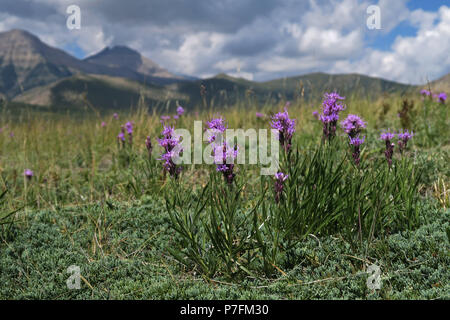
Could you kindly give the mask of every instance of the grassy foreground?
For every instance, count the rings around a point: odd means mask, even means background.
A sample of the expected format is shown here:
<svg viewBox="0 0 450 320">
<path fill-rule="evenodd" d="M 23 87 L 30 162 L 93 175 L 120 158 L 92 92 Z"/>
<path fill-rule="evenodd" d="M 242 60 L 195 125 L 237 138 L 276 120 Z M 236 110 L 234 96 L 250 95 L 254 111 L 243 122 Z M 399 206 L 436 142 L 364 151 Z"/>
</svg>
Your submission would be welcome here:
<svg viewBox="0 0 450 320">
<path fill-rule="evenodd" d="M 57 211 L 42 211 L 30 213 L 26 222 L 12 225 L 3 234 L 0 255 L 0 297 L 4 299 L 381 299 L 450 299 L 449 246 L 450 211 L 427 208 L 421 228 L 392 235 L 386 240 L 376 241 L 371 248 L 367 258 L 372 262 L 378 261 L 381 268 L 382 289 L 376 291 L 368 290 L 366 284 L 368 274 L 362 271 L 362 255 L 350 253 L 348 244 L 338 238 L 326 237 L 319 239 L 311 237 L 294 249 L 302 262 L 286 273 L 280 273 L 276 279 L 261 279 L 247 278 L 239 283 L 230 283 L 220 278 L 207 281 L 198 274 L 188 272 L 169 255 L 168 248 L 174 245 L 176 235 L 170 226 L 170 221 L 161 201 L 150 198 L 131 204 L 91 205 L 76 208 L 67 208 Z M 80 290 L 66 288 L 66 281 L 70 275 L 66 269 L 72 265 L 78 265 L 81 269 L 82 281 Z"/>
<path fill-rule="evenodd" d="M 311 114 L 320 104 L 297 102 L 289 106 L 289 113 L 297 122 L 293 145 L 299 152 L 295 161 L 287 159 L 282 167 L 289 175 L 280 204 L 275 204 L 270 180 L 259 179 L 256 167 L 239 166 L 235 180 L 244 187 L 232 189 L 242 198 L 237 209 L 216 213 L 215 208 L 238 204 L 213 197 L 222 193 L 221 179 L 209 180 L 217 175 L 214 166 L 185 166 L 177 183 L 177 193 L 168 174 L 164 174 L 155 137 L 161 136 L 160 114 L 149 114 L 142 109 L 115 117 L 93 112 L 90 117 L 76 118 L 67 115 L 41 114 L 25 111 L 19 114 L 3 109 L 0 124 L 0 192 L 5 192 L 0 200 L 0 299 L 359 299 L 450 299 L 450 287 L 448 267 L 450 261 L 449 158 L 448 105 L 415 98 L 407 102 L 398 96 L 374 102 L 362 99 L 348 99 L 345 114 L 358 114 L 367 122 L 366 141 L 361 151 L 361 167 L 354 167 L 345 134 L 338 136 L 336 146 L 321 152 L 321 125 Z M 225 116 L 230 128 L 267 128 L 271 115 L 283 109 L 284 103 L 277 106 L 239 106 L 222 110 L 189 111 L 172 124 L 179 128 L 191 129 L 194 120 L 209 120 L 219 113 Z M 416 134 L 403 154 L 395 154 L 392 172 L 385 163 L 383 141 L 379 140 L 380 131 L 387 129 L 413 129 Z M 118 147 L 117 138 L 121 125 L 128 121 L 134 122 L 133 145 L 127 149 Z M 194 225 L 188 221 L 192 218 L 191 205 L 203 204 L 199 193 L 210 181 L 217 183 Z M 381 290 L 369 290 L 367 266 L 373 263 L 381 267 Z M 66 282 L 70 275 L 66 269 L 72 265 L 80 266 L 82 279 L 80 290 L 67 289 Z M 150 159 L 145 146 L 145 136 L 151 136 L 154 146 Z M 221 240 L 222 230 L 232 226 L 232 239 Z M 329 188 L 327 179 L 317 180 L 328 175 L 340 182 Z M 362 208 L 363 228 L 358 227 L 356 212 Z M 176 230 L 176 218 L 188 232 L 186 236 Z M 268 221 L 260 234 L 253 233 L 262 221 Z M 255 208 L 252 223 L 245 223 L 251 208 Z M 34 171 L 30 180 L 22 175 L 26 168 Z M 281 220 L 267 218 L 273 211 Z M 255 117 L 255 112 L 265 113 L 265 117 Z M 188 196 L 179 201 L 179 194 Z M 327 167 L 332 160 L 337 165 Z"/>
</svg>

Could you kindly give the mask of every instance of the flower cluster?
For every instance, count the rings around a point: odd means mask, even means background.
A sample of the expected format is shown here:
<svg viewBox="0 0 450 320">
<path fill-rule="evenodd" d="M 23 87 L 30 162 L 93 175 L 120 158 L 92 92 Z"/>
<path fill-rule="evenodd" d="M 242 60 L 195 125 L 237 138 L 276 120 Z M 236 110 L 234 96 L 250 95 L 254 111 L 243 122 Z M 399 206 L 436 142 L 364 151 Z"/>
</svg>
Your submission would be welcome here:
<svg viewBox="0 0 450 320">
<path fill-rule="evenodd" d="M 384 141 L 386 145 L 385 156 L 389 166 L 390 168 L 392 165 L 392 159 L 394 151 L 394 147 L 395 145 L 392 141 L 395 135 L 394 133 L 389 132 L 385 132 L 380 135 L 380 139 Z"/>
<path fill-rule="evenodd" d="M 217 166 L 216 170 L 222 173 L 226 182 L 231 185 L 233 181 L 235 176 L 234 169 L 234 160 L 236 159 L 238 152 L 238 146 L 231 147 L 225 140 L 224 143 L 213 146 L 213 152 L 214 162 Z"/>
<path fill-rule="evenodd" d="M 211 144 L 213 152 L 214 162 L 217 166 L 216 170 L 222 173 L 226 182 L 231 185 L 234 180 L 235 175 L 234 170 L 234 160 L 236 159 L 238 152 L 238 148 L 236 145 L 233 147 L 228 144 L 220 135 L 221 135 L 226 131 L 227 127 L 225 120 L 221 117 L 215 118 L 208 122 L 206 122 L 208 136 L 208 140 Z"/>
<path fill-rule="evenodd" d="M 117 137 L 118 141 L 118 144 L 120 148 L 120 142 L 122 142 L 122 146 L 126 145 L 125 144 L 125 129 L 123 125 L 121 126 L 121 130 Z"/>
<path fill-rule="evenodd" d="M 131 122 L 127 122 L 126 124 L 121 126 L 121 130 L 117 137 L 119 146 L 121 142 L 123 148 L 125 145 L 125 140 L 126 142 L 125 135 L 127 132 L 128 136 L 128 141 L 130 146 L 132 146 L 133 138 L 133 123 Z"/>
<path fill-rule="evenodd" d="M 175 147 L 179 145 L 181 139 L 174 134 L 174 128 L 169 126 L 164 125 L 162 133 L 162 139 L 157 139 L 160 146 L 164 148 L 165 153 L 162 154 L 160 160 L 164 160 L 163 166 L 166 171 L 169 172 L 170 176 L 174 177 L 176 179 L 181 171 L 181 167 L 177 167 L 173 160 L 179 154 L 174 151 Z"/>
<path fill-rule="evenodd" d="M 324 139 L 331 140 L 336 134 L 336 129 L 337 123 L 339 119 L 339 112 L 345 109 L 345 105 L 340 104 L 340 100 L 345 100 L 345 97 L 341 97 L 338 93 L 335 92 L 331 93 L 325 93 L 324 98 L 322 105 L 322 114 L 319 115 L 319 119 L 323 122 L 323 135 Z"/>
<path fill-rule="evenodd" d="M 349 114 L 347 117 L 341 124 L 344 130 L 349 136 L 349 137 L 354 138 L 358 136 L 362 129 L 366 128 L 366 123 L 358 116 L 353 114 Z"/>
<path fill-rule="evenodd" d="M 272 118 L 271 127 L 274 129 L 278 130 L 278 138 L 281 144 L 284 148 L 287 153 L 291 147 L 292 137 L 295 130 L 296 120 L 290 118 L 286 109 L 284 110 L 286 111 L 275 114 Z"/>
<path fill-rule="evenodd" d="M 207 129 L 209 133 L 208 141 L 211 143 L 214 142 L 219 134 L 223 134 L 226 130 L 227 129 L 227 125 L 225 124 L 225 120 L 221 117 L 217 118 L 210 120 L 212 121 L 206 122 Z"/>
<path fill-rule="evenodd" d="M 409 132 L 408 130 L 403 130 L 405 131 L 399 131 L 399 133 L 397 135 L 399 140 L 398 143 L 400 152 L 403 153 L 404 149 L 406 149 L 407 145 L 407 143 L 414 135 L 413 131 Z"/>
<path fill-rule="evenodd" d="M 126 130 L 128 134 L 129 140 L 130 145 L 132 145 L 133 137 L 133 123 L 131 122 L 127 122 L 125 125 Z"/>
<path fill-rule="evenodd" d="M 287 179 L 289 175 L 285 174 L 281 172 L 279 172 L 275 174 L 275 189 L 274 187 L 275 195 L 275 199 L 276 203 L 279 203 L 280 202 L 284 186 L 284 183 Z"/>
<path fill-rule="evenodd" d="M 353 145 L 353 151 L 352 156 L 356 165 L 358 166 L 360 162 L 360 146 L 364 143 L 365 137 L 362 138 L 362 139 L 358 136 L 353 138 L 349 137 L 350 140 L 349 143 L 352 147 Z"/>
<path fill-rule="evenodd" d="M 173 119 L 176 120 L 180 118 L 184 113 L 184 108 L 180 106 L 178 106 L 176 110 L 177 112 L 177 114 L 173 115 Z"/>
<path fill-rule="evenodd" d="M 424 89 L 420 91 L 420 94 L 424 96 L 424 97 L 428 97 L 431 96 L 431 92 L 428 90 Z"/>
<path fill-rule="evenodd" d="M 391 141 L 395 138 L 395 133 L 389 132 L 388 131 L 380 134 L 380 140 L 386 141 L 385 142 L 386 147 L 385 152 L 385 156 L 389 166 L 390 167 L 392 166 L 392 162 L 394 151 L 395 144 Z M 414 135 L 413 131 L 409 132 L 408 130 L 403 130 L 405 131 L 400 131 L 397 133 L 398 143 L 400 153 L 404 153 L 403 152 L 406 148 L 408 142 Z"/>
<path fill-rule="evenodd" d="M 438 94 L 432 94 L 432 92 L 428 90 L 424 89 L 420 91 L 420 93 L 423 97 L 427 97 L 431 98 L 432 97 L 436 99 L 438 101 L 436 102 L 445 103 L 447 99 L 447 94 L 444 92 L 442 92 Z"/>
<path fill-rule="evenodd" d="M 163 123 L 163 124 L 167 121 L 171 119 L 171 117 L 169 116 L 161 116 L 161 123 Z"/>
<path fill-rule="evenodd" d="M 349 142 L 350 145 L 353 146 L 353 151 L 352 155 L 356 165 L 359 165 L 360 161 L 360 147 L 366 138 L 364 136 L 361 140 L 360 135 L 362 129 L 366 128 L 366 123 L 358 116 L 353 114 L 349 114 L 345 120 L 341 124 L 344 130 L 348 135 L 350 141 Z"/>
</svg>

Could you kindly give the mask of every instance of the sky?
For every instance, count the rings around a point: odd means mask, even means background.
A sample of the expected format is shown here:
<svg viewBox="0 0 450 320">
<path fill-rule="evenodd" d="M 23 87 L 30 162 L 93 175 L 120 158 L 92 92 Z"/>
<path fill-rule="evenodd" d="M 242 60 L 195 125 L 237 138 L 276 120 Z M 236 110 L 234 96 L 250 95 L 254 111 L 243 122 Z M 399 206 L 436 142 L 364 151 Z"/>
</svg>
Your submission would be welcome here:
<svg viewBox="0 0 450 320">
<path fill-rule="evenodd" d="M 410 84 L 421 84 L 438 78 L 450 72 L 450 1 L 386 0 L 308 0 L 114 0 L 0 0 L 0 32 L 15 29 L 22 29 L 32 32 L 49 45 L 60 48 L 81 59 L 100 51 L 106 46 L 127 45 L 174 73 L 205 78 L 221 73 L 257 81 L 262 81 L 314 72 L 339 73 L 358 73 Z M 77 5 L 81 12 L 81 29 L 67 29 L 66 22 L 70 14 L 66 12 L 69 5 Z M 367 12 L 368 7 L 374 5 L 379 8 L 380 28 L 368 29 L 367 20 L 374 21 L 372 12 Z"/>
</svg>

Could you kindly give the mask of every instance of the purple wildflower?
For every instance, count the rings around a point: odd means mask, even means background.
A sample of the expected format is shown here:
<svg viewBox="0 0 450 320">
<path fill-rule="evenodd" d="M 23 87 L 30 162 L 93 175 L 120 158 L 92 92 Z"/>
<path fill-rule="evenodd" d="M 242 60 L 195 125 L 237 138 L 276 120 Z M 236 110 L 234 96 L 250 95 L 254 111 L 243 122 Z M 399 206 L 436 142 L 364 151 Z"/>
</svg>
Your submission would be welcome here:
<svg viewBox="0 0 450 320">
<path fill-rule="evenodd" d="M 447 97 L 446 93 L 442 92 L 438 95 L 439 102 L 444 103 L 446 102 Z"/>
<path fill-rule="evenodd" d="M 365 139 L 365 135 L 362 139 L 358 136 L 359 137 L 351 138 L 350 139 L 350 145 L 357 146 L 363 145 L 361 144 L 364 143 Z"/>
<path fill-rule="evenodd" d="M 174 135 L 174 128 L 169 126 L 164 126 L 162 134 L 164 136 L 160 139 L 157 139 L 160 146 L 164 148 L 165 152 L 161 156 L 160 160 L 164 160 L 163 166 L 166 171 L 173 177 L 178 178 L 178 175 L 181 171 L 181 167 L 177 167 L 175 163 L 173 162 L 173 158 L 179 155 L 174 152 L 175 147 L 180 143 L 180 138 Z"/>
<path fill-rule="evenodd" d="M 160 122 L 164 125 L 172 118 L 169 116 L 163 115 L 165 116 L 161 116 L 161 118 Z"/>
<path fill-rule="evenodd" d="M 313 117 L 317 120 L 319 119 L 319 112 L 316 110 L 312 112 Z"/>
<path fill-rule="evenodd" d="M 133 123 L 131 122 L 127 122 L 125 125 L 125 127 L 128 133 L 129 134 L 133 133 Z"/>
<path fill-rule="evenodd" d="M 336 135 L 336 130 L 337 122 L 339 119 L 339 112 L 345 109 L 345 106 L 340 103 L 340 100 L 344 100 L 346 98 L 340 96 L 335 92 L 331 93 L 325 93 L 324 98 L 322 105 L 322 113 L 319 117 L 323 124 L 323 138 L 330 140 Z"/>
<path fill-rule="evenodd" d="M 26 180 L 31 180 L 34 175 L 33 171 L 29 169 L 25 169 L 24 174 L 24 176 L 28 179 Z"/>
<path fill-rule="evenodd" d="M 179 115 L 174 115 L 173 118 L 174 119 L 176 120 L 179 119 Z"/>
<path fill-rule="evenodd" d="M 121 131 L 118 135 L 117 138 L 118 142 L 118 146 L 120 149 L 120 145 L 121 143 L 123 148 L 125 145 L 125 130 L 124 126 L 121 126 Z"/>
<path fill-rule="evenodd" d="M 162 154 L 160 159 L 158 160 L 162 160 L 164 161 L 163 166 L 165 170 L 165 171 L 169 172 L 170 176 L 175 177 L 173 178 L 177 179 L 182 169 L 181 167 L 177 167 L 175 163 L 174 164 L 173 159 L 176 155 L 173 151 L 169 151 L 163 154 Z"/>
<path fill-rule="evenodd" d="M 183 115 L 185 111 L 183 107 L 179 106 L 178 105 L 176 112 L 177 110 L 177 115 L 180 116 L 182 116 Z"/>
<path fill-rule="evenodd" d="M 380 139 L 384 141 L 386 145 L 385 156 L 389 166 L 390 168 L 392 164 L 392 159 L 394 151 L 394 147 L 395 145 L 396 144 L 392 143 L 392 139 L 395 137 L 395 133 L 385 132 L 380 134 Z"/>
<path fill-rule="evenodd" d="M 209 135 L 208 140 L 211 143 L 215 141 L 217 137 L 217 135 L 225 132 L 227 128 L 227 124 L 226 126 L 225 121 L 222 117 L 218 118 L 215 118 L 208 122 L 206 122 L 208 135 Z"/>
<path fill-rule="evenodd" d="M 206 123 L 209 129 L 216 129 L 222 132 L 224 132 L 227 128 L 225 121 L 221 116 L 220 118 L 216 118 Z"/>
<path fill-rule="evenodd" d="M 393 133 L 387 132 L 380 134 L 380 139 L 386 141 L 391 141 L 395 136 L 395 134 Z"/>
<path fill-rule="evenodd" d="M 414 135 L 413 131 L 409 132 L 408 130 L 403 130 L 405 131 L 399 131 L 397 135 L 399 140 L 398 143 L 400 152 L 403 153 L 404 149 L 406 149 L 407 145 L 407 143 Z"/>
<path fill-rule="evenodd" d="M 225 141 L 222 145 L 215 145 L 213 149 L 214 162 L 217 166 L 216 170 L 222 173 L 225 180 L 230 186 L 233 181 L 235 176 L 234 169 L 234 160 L 236 159 L 238 152 L 238 147 L 235 145 L 233 148 L 228 145 Z"/>
<path fill-rule="evenodd" d="M 132 145 L 133 139 L 133 123 L 131 122 L 127 122 L 125 125 L 121 126 L 121 134 L 119 134 L 121 140 L 124 141 L 125 141 L 125 137 L 124 139 L 125 133 L 125 129 L 128 134 L 129 142 L 130 146 Z"/>
<path fill-rule="evenodd" d="M 118 119 L 118 114 L 116 113 L 113 114 L 114 119 L 118 120 L 116 119 Z"/>
<path fill-rule="evenodd" d="M 221 117 L 218 118 L 215 118 L 208 122 L 206 122 L 207 130 L 208 136 L 209 134 L 208 140 L 211 144 L 213 151 L 214 162 L 217 166 L 216 170 L 222 173 L 226 182 L 231 185 L 234 180 L 235 175 L 234 170 L 234 161 L 237 156 L 238 152 L 238 148 L 236 145 L 233 147 L 229 146 L 225 140 L 222 144 L 221 139 L 217 140 L 218 136 L 222 134 L 226 131 L 227 127 L 225 120 Z"/>
<path fill-rule="evenodd" d="M 360 162 L 360 147 L 366 137 L 360 138 L 360 133 L 362 129 L 366 128 L 366 123 L 358 116 L 353 114 L 349 114 L 345 120 L 341 124 L 350 139 L 349 144 L 353 147 L 353 151 L 352 155 L 356 165 L 358 166 Z"/>
<path fill-rule="evenodd" d="M 344 129 L 344 131 L 348 134 L 350 138 L 354 138 L 357 137 L 363 128 L 366 128 L 366 123 L 358 116 L 353 114 L 349 114 L 347 117 L 341 124 Z"/>
<path fill-rule="evenodd" d="M 106 126 L 106 122 L 103 121 L 101 124 L 101 127 L 105 127 Z"/>
<path fill-rule="evenodd" d="M 365 137 L 362 138 L 362 139 L 358 136 L 353 138 L 349 137 L 350 140 L 349 143 L 352 147 L 353 145 L 353 151 L 352 156 L 354 160 L 356 165 L 359 166 L 360 160 L 360 146 L 364 143 Z"/>
<path fill-rule="evenodd" d="M 420 91 L 420 94 L 424 96 L 431 96 L 431 92 L 428 90 L 424 89 Z"/>
<path fill-rule="evenodd" d="M 291 147 L 291 143 L 293 134 L 295 132 L 295 128 L 296 120 L 290 118 L 286 109 L 284 110 L 286 111 L 275 114 L 272 118 L 271 127 L 274 129 L 278 130 L 278 136 L 280 143 L 284 148 L 287 153 Z"/>
<path fill-rule="evenodd" d="M 281 198 L 284 186 L 284 181 L 290 176 L 281 172 L 279 172 L 275 174 L 275 200 L 278 204 Z"/>
<path fill-rule="evenodd" d="M 259 112 L 255 112 L 257 113 L 255 114 L 257 118 L 264 118 L 265 116 L 265 114 Z"/>
<path fill-rule="evenodd" d="M 10 132 L 9 136 L 12 138 L 14 137 L 14 132 Z"/>
</svg>

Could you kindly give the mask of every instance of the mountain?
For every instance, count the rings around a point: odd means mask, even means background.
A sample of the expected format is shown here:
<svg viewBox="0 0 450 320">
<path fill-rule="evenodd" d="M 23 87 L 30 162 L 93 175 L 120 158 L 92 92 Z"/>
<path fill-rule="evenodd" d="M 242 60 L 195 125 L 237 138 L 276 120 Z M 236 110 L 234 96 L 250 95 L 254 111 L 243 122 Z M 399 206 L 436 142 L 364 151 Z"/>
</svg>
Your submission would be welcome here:
<svg viewBox="0 0 450 320">
<path fill-rule="evenodd" d="M 263 82 L 251 81 L 222 74 L 206 79 L 197 79 L 174 74 L 161 67 L 135 50 L 122 46 L 109 47 L 81 61 L 59 49 L 50 47 L 28 32 L 21 30 L 0 33 L 0 100 L 5 99 L 19 103 L 58 108 L 80 108 L 88 105 L 100 109 L 130 108 L 143 99 L 151 106 L 174 105 L 177 101 L 186 107 L 202 106 L 206 102 L 208 106 L 225 106 L 240 103 L 246 104 L 254 102 L 264 104 L 300 98 L 308 101 L 321 99 L 324 92 L 336 91 L 347 97 L 356 95 L 365 98 L 374 99 L 388 93 L 404 94 L 413 91 L 417 91 L 423 86 L 412 86 L 377 78 L 356 74 L 335 74 L 315 73 Z M 437 89 L 449 92 L 450 74 L 430 83 Z"/>
<path fill-rule="evenodd" d="M 324 92 L 336 91 L 345 96 L 357 95 L 361 97 L 372 99 L 376 98 L 386 93 L 396 93 L 403 94 L 412 91 L 416 87 L 386 80 L 357 74 L 339 74 L 335 75 L 323 73 L 313 73 L 305 75 L 280 79 L 264 82 L 257 82 L 251 81 L 241 78 L 235 78 L 225 74 L 219 74 L 212 78 L 188 82 L 181 82 L 168 86 L 171 90 L 179 92 L 190 97 L 190 104 L 202 104 L 202 97 L 200 94 L 200 86 L 203 85 L 206 90 L 206 100 L 215 105 L 232 105 L 240 101 L 244 101 L 248 102 L 251 99 L 261 104 L 270 103 L 275 103 L 281 100 L 293 100 L 297 98 L 301 98 L 308 100 L 321 99 Z"/>
<path fill-rule="evenodd" d="M 69 76 L 73 74 L 74 70 L 83 70 L 84 63 L 60 50 L 48 46 L 43 43 L 35 36 L 25 31 L 19 30 L 13 30 L 9 32 L 0 33 L 0 93 L 9 98 L 13 97 L 19 93 L 31 88 L 47 84 L 55 81 L 61 78 Z"/>
<path fill-rule="evenodd" d="M 85 60 L 80 60 L 59 49 L 48 46 L 37 37 L 27 31 L 15 29 L 11 31 L 0 33 L 0 96 L 10 99 L 21 93 L 33 88 L 46 85 L 77 74 L 94 74 L 125 78 L 155 84 L 166 84 L 183 79 L 183 77 L 173 75 L 150 60 L 143 57 L 134 50 L 124 47 L 107 48 L 98 54 Z"/>
<path fill-rule="evenodd" d="M 111 48 L 107 47 L 97 54 L 89 57 L 84 60 L 89 63 L 107 67 L 113 70 L 118 69 L 117 76 L 120 76 L 120 70 L 130 70 L 138 74 L 145 76 L 160 78 L 177 79 L 181 80 L 185 78 L 171 73 L 165 69 L 161 67 L 151 60 L 142 56 L 140 53 L 125 46 L 116 46 Z"/>
<path fill-rule="evenodd" d="M 402 94 L 410 91 L 414 86 L 399 83 L 383 79 L 357 74 L 328 74 L 319 72 L 300 76 L 274 80 L 263 83 L 266 87 L 279 92 L 283 92 L 287 95 L 292 95 L 299 94 L 303 91 L 303 95 L 307 98 L 314 96 L 322 97 L 324 92 L 336 91 L 345 96 L 358 95 L 362 97 L 373 98 L 377 97 L 385 93 L 398 93 Z"/>
</svg>

